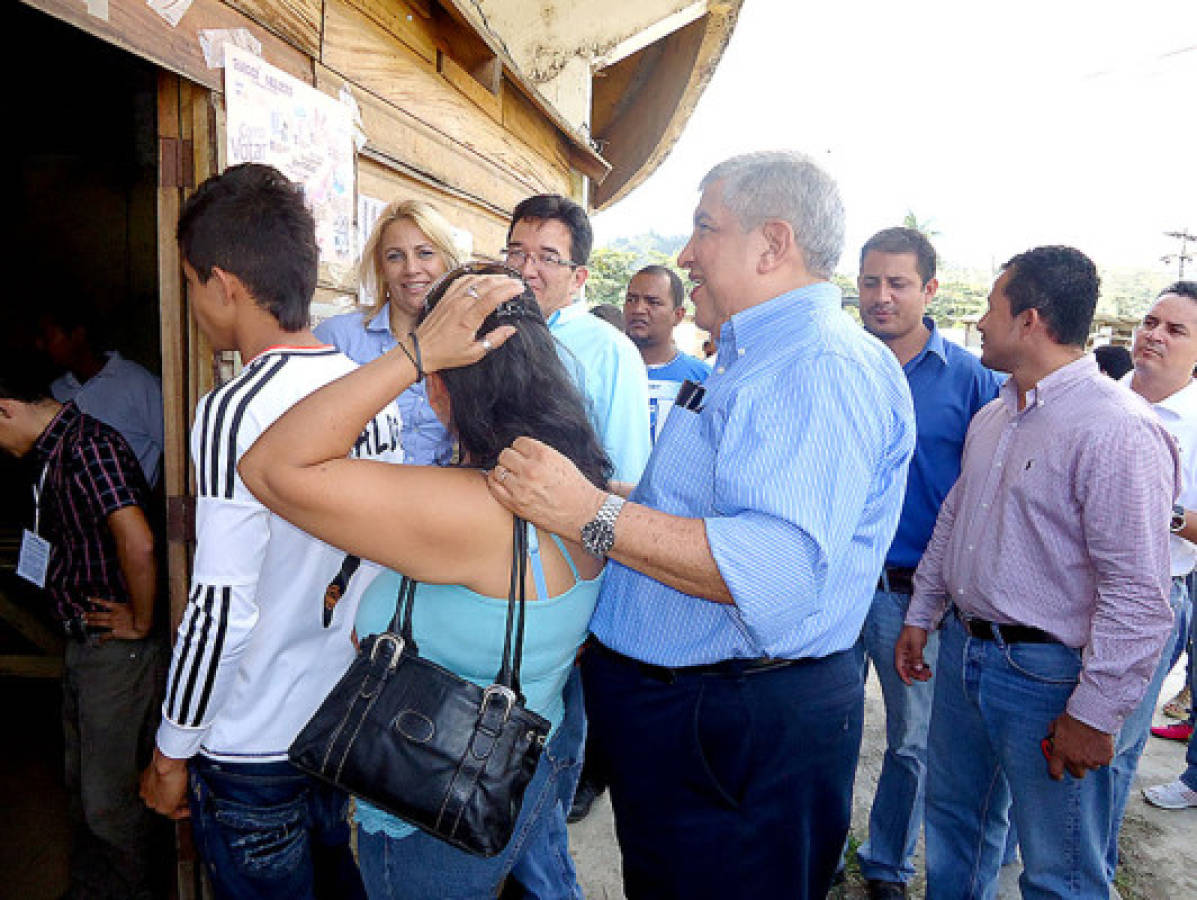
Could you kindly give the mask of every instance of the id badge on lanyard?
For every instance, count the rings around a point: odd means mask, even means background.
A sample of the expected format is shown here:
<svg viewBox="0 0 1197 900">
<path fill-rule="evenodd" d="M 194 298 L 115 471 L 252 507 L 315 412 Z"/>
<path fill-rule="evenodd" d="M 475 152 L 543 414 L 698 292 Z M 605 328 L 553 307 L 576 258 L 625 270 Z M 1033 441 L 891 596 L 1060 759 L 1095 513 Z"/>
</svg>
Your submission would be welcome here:
<svg viewBox="0 0 1197 900">
<path fill-rule="evenodd" d="M 35 518 L 33 530 L 23 530 L 16 574 L 41 588 L 45 587 L 52 546 L 50 542 L 38 534 L 40 524 L 41 498 L 49 463 L 47 462 L 34 489 L 35 507 Z"/>
</svg>

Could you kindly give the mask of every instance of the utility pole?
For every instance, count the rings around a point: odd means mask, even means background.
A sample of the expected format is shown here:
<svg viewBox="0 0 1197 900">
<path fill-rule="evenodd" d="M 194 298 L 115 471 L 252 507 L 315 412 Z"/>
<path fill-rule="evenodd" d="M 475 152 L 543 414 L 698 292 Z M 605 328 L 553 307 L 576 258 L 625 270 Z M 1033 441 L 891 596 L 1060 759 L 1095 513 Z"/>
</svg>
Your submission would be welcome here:
<svg viewBox="0 0 1197 900">
<path fill-rule="evenodd" d="M 1173 260 L 1178 260 L 1178 280 L 1183 280 L 1185 263 L 1193 261 L 1193 256 L 1187 253 L 1187 247 L 1190 242 L 1197 243 L 1197 236 L 1187 232 L 1187 228 L 1180 231 L 1166 232 L 1164 236 L 1181 241 L 1180 253 L 1172 254 L 1167 254 L 1161 257 L 1162 262 L 1170 265 Z"/>
</svg>

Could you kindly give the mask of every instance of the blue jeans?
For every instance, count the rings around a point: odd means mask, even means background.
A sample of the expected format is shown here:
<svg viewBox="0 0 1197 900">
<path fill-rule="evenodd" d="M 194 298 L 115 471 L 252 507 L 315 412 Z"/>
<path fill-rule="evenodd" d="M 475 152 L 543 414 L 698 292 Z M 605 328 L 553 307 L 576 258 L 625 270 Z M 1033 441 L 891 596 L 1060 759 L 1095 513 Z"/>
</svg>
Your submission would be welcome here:
<svg viewBox="0 0 1197 900">
<path fill-rule="evenodd" d="M 1192 790 L 1197 791 L 1197 740 L 1190 738 L 1186 753 L 1186 770 L 1181 776 L 1181 780 Z M 1192 696 L 1197 696 L 1197 668 L 1194 664 L 1194 651 L 1197 647 L 1197 642 L 1194 638 L 1197 633 L 1197 610 L 1194 610 L 1190 624 L 1189 666 L 1188 670 L 1190 686 Z M 1194 719 L 1194 715 L 1190 715 L 1190 722 Z"/>
<path fill-rule="evenodd" d="M 909 594 L 877 590 L 862 631 L 862 642 L 877 674 L 883 693 L 886 716 L 886 749 L 870 815 L 868 839 L 857 851 L 864 878 L 907 883 L 916 871 L 911 861 L 922 824 L 928 733 L 935 680 L 905 685 L 897 674 L 894 663 L 894 648 L 903 624 L 910 598 Z M 924 655 L 933 672 L 937 669 L 938 632 L 930 632 Z"/>
<path fill-rule="evenodd" d="M 591 744 L 608 776 L 626 894 L 629 900 L 699 900 L 734 897 L 823 897 L 828 892 L 850 819 L 852 783 L 859 752 L 863 708 L 862 655 L 858 646 L 824 658 L 801 660 L 791 666 L 756 672 L 680 673 L 675 677 L 642 668 L 598 648 L 588 649 L 582 662 L 587 711 L 593 735 Z"/>
<path fill-rule="evenodd" d="M 421 831 L 399 838 L 358 828 L 358 858 L 367 893 L 371 900 L 420 900 L 470 900 L 497 896 L 509 874 L 523 889 L 522 896 L 546 900 L 582 898 L 570 852 L 565 818 L 580 771 L 585 728 L 579 680 L 574 672 L 565 690 L 565 717 L 544 750 L 535 773 L 526 790 L 511 841 L 501 853 L 488 859 L 469 854 Z"/>
<path fill-rule="evenodd" d="M 218 898 L 298 900 L 355 900 L 366 896 L 350 849 L 346 794 L 306 776 L 286 762 L 225 764 L 197 756 L 190 763 L 190 804 L 195 842 Z"/>
<path fill-rule="evenodd" d="M 1178 658 L 1174 648 L 1183 641 L 1178 629 L 1187 628 L 1188 620 L 1185 610 L 1190 603 L 1184 578 L 1173 578 L 1170 596 L 1170 604 L 1174 618 L 1173 630 L 1166 642 L 1152 678 L 1140 702 L 1125 720 L 1118 735 L 1111 767 L 1114 778 L 1113 814 L 1106 856 L 1107 875 L 1112 881 L 1119 862 L 1118 841 L 1122 821 L 1129 793 L 1139 761 L 1149 736 L 1149 731 L 1163 682 Z"/>
<path fill-rule="evenodd" d="M 951 614 L 940 638 L 934 705 L 929 735 L 926 804 L 927 899 L 994 898 L 1010 810 L 1017 827 L 1024 866 L 1019 885 L 1023 898 L 1060 897 L 1103 898 L 1108 896 L 1105 856 L 1112 811 L 1113 777 L 1109 766 L 1090 772 L 1080 780 L 1066 774 L 1060 782 L 1051 779 L 1039 744 L 1053 721 L 1063 712 L 1081 673 L 1081 651 L 1058 644 L 1013 643 L 972 638 Z"/>
</svg>

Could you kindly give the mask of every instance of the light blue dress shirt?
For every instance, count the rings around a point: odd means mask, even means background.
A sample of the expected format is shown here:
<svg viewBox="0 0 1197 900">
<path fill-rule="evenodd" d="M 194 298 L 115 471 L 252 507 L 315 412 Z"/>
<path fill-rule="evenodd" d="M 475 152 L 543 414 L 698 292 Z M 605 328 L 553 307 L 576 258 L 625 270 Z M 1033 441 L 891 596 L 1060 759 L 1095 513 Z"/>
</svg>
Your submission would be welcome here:
<svg viewBox="0 0 1197 900">
<path fill-rule="evenodd" d="M 453 440 L 428 403 L 425 385 L 418 381 L 396 398 L 402 420 L 401 429 L 405 463 L 420 465 L 445 465 L 451 460 L 453 449 Z M 351 359 L 360 364 L 371 362 L 395 347 L 397 342 L 390 329 L 389 303 L 367 322 L 363 311 L 346 313 L 321 322 L 313 331 L 317 338 L 334 346 Z"/>
<path fill-rule="evenodd" d="M 164 426 L 161 380 L 136 362 L 125 359 L 116 350 L 106 353 L 108 360 L 100 371 L 83 384 L 69 371 L 51 384 L 51 394 L 58 402 L 73 400 L 80 410 L 115 429 L 123 436 L 136 456 L 148 484 L 155 488 L 160 477 Z"/>
<path fill-rule="evenodd" d="M 711 552 L 735 602 L 730 606 L 687 595 L 617 563 L 611 562 L 590 629 L 604 645 L 628 656 L 665 666 L 699 665 L 732 658 L 825 656 L 848 648 L 856 641 L 871 602 L 879 570 L 896 528 L 915 439 L 914 413 L 907 381 L 891 351 L 861 329 L 840 309 L 840 290 L 822 281 L 737 313 L 722 327 L 714 373 L 707 379 L 705 404 L 700 412 L 674 407 L 631 500 L 673 515 L 704 519 Z"/>
<path fill-rule="evenodd" d="M 588 405 L 588 413 L 601 444 L 615 467 L 614 479 L 633 483 L 638 481 L 651 452 L 648 387 L 644 363 L 638 351 L 627 337 L 590 313 L 584 302 L 579 301 L 553 312 L 547 319 L 548 327 L 558 343 L 559 356 L 581 389 Z"/>
</svg>

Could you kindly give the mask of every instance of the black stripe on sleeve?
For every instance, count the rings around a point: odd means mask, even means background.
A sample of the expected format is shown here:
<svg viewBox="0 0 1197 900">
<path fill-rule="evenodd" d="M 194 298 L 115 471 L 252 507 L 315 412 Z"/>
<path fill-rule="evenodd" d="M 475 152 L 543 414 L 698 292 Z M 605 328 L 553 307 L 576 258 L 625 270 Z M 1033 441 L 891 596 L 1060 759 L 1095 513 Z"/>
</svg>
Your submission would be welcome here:
<svg viewBox="0 0 1197 900">
<path fill-rule="evenodd" d="M 237 436 L 246 408 L 257 394 L 286 364 L 290 357 L 284 356 L 273 363 L 258 379 L 239 401 L 228 431 L 225 467 L 224 484 L 221 495 L 226 499 L 232 499 L 234 494 L 234 481 L 237 459 L 236 452 Z"/>
<path fill-rule="evenodd" d="M 193 716 L 189 717 L 186 714 L 191 705 L 191 700 L 197 682 L 207 646 L 207 640 L 213 616 L 213 609 L 215 598 L 215 588 L 210 586 L 206 590 L 204 605 L 204 619 L 196 649 L 196 653 L 189 670 L 187 684 L 180 705 L 179 717 L 175 720 L 181 725 L 194 727 L 200 724 L 199 720 Z M 217 661 L 213 657 L 212 664 Z"/>
<path fill-rule="evenodd" d="M 167 701 L 166 707 L 168 716 L 173 720 L 178 720 L 179 712 L 176 706 L 178 688 L 195 633 L 195 626 L 198 610 L 197 606 L 202 589 L 202 585 L 197 585 L 190 596 L 187 611 L 188 621 L 188 627 L 179 650 L 178 658 Z"/>
<path fill-rule="evenodd" d="M 195 724 L 199 725 L 203 720 L 214 684 L 227 631 L 231 600 L 231 587 L 225 586 L 222 590 L 219 624 L 213 647 L 212 660 L 195 714 Z"/>
</svg>

